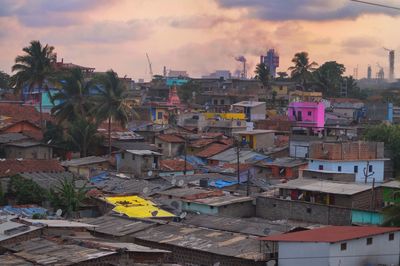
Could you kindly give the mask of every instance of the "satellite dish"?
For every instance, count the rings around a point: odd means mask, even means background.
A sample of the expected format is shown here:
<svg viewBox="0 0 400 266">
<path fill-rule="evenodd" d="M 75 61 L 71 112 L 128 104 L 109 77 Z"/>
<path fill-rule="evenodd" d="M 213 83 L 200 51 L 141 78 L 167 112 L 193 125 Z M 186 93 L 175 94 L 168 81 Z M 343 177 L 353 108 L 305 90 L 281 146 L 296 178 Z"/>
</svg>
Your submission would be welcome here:
<svg viewBox="0 0 400 266">
<path fill-rule="evenodd" d="M 153 174 L 153 173 L 151 170 L 147 172 L 147 174 L 150 178 Z"/>
<path fill-rule="evenodd" d="M 174 187 L 177 181 L 175 178 L 172 178 L 171 183 Z"/>
<path fill-rule="evenodd" d="M 158 213 L 158 211 L 156 210 L 154 211 L 152 211 L 151 214 L 153 217 L 156 217 Z"/>
<path fill-rule="evenodd" d="M 269 235 L 271 231 L 271 229 L 270 228 L 266 228 L 263 230 L 263 234 L 265 235 Z"/>
<path fill-rule="evenodd" d="M 179 180 L 177 185 L 180 187 L 182 187 L 184 184 L 184 180 Z"/>
<path fill-rule="evenodd" d="M 8 169 L 4 172 L 7 174 L 12 170 Z"/>
<path fill-rule="evenodd" d="M 142 191 L 144 193 L 142 194 L 147 194 L 149 192 L 149 188 L 148 187 L 144 187 Z"/>
<path fill-rule="evenodd" d="M 187 213 L 186 212 L 182 212 L 179 217 L 181 218 L 179 219 L 184 219 L 187 215 Z"/>
<path fill-rule="evenodd" d="M 52 139 L 51 139 L 46 143 L 49 144 L 52 142 Z"/>
<path fill-rule="evenodd" d="M 62 210 L 60 209 L 58 209 L 55 214 L 56 214 L 57 217 L 61 217 L 62 213 Z"/>
</svg>

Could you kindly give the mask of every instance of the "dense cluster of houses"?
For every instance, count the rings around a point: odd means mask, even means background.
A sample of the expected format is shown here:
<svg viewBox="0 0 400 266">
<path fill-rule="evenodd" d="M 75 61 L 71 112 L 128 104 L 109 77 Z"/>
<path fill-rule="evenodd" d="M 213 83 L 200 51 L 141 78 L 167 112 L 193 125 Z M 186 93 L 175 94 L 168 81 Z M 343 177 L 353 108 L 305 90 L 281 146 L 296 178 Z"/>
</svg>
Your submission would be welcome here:
<svg viewBox="0 0 400 266">
<path fill-rule="evenodd" d="M 0 209 L 0 265 L 399 265 L 400 228 L 382 227 L 384 206 L 399 203 L 400 182 L 393 179 L 393 166 L 388 156 L 390 150 L 383 143 L 362 141 L 362 134 L 367 122 L 387 120 L 393 123 L 393 106 L 386 108 L 387 114 L 377 113 L 366 103 L 353 99 L 323 99 L 321 93 L 298 90 L 293 83 L 275 81 L 267 90 L 256 80 L 197 79 L 201 91 L 187 104 L 180 100 L 177 87 L 150 83 L 131 84 L 129 99 L 140 118 L 129 122 L 126 128 L 112 126 L 112 157 L 107 156 L 107 142 L 101 147 L 91 147 L 88 157 L 83 157 L 43 140 L 43 132 L 39 124 L 40 115 L 34 106 L 18 102 L 0 102 L 0 185 L 5 194 L 10 177 L 18 175 L 37 184 L 44 189 L 55 187 L 60 180 L 71 179 L 78 185 L 86 182 L 86 197 L 72 220 L 63 219 L 63 214 L 45 204 L 41 206 L 8 204 Z M 54 120 L 48 112 L 42 115 L 47 122 Z M 37 213 L 46 215 L 47 219 L 32 219 Z"/>
</svg>

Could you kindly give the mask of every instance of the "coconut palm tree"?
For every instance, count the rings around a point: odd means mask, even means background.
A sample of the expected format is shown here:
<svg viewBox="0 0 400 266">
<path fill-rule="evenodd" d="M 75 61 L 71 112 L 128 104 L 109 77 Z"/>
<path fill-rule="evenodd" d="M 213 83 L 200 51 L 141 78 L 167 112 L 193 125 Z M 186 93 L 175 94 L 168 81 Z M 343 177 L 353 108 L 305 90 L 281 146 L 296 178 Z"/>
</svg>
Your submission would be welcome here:
<svg viewBox="0 0 400 266">
<path fill-rule="evenodd" d="M 312 78 L 311 72 L 315 70 L 317 68 L 315 68 L 318 64 L 315 62 L 310 62 L 307 52 L 298 52 L 300 53 L 296 53 L 292 61 L 294 64 L 294 66 L 288 68 L 291 72 L 291 78 L 300 82 L 301 85 L 305 86 L 308 80 Z"/>
<path fill-rule="evenodd" d="M 96 81 L 101 84 L 98 90 L 98 94 L 93 97 L 93 101 L 95 102 L 95 113 L 98 120 L 101 121 L 108 120 L 108 137 L 109 155 L 111 155 L 111 124 L 112 120 L 120 123 L 123 127 L 126 126 L 130 116 L 132 115 L 132 111 L 127 102 L 125 96 L 127 90 L 118 77 L 117 73 L 112 70 L 110 70 L 103 74 L 96 77 Z"/>
<path fill-rule="evenodd" d="M 257 64 L 255 72 L 256 75 L 255 78 L 262 82 L 263 86 L 266 87 L 267 87 L 270 79 L 270 71 L 267 65 L 263 63 L 258 63 L 260 64 Z"/>
<path fill-rule="evenodd" d="M 52 113 L 57 119 L 59 123 L 66 121 L 72 122 L 73 121 L 80 117 L 87 118 L 88 114 L 90 110 L 89 91 L 93 86 L 92 81 L 86 81 L 82 72 L 79 68 L 75 68 L 66 73 L 62 74 L 60 78 L 59 78 L 62 88 L 58 93 L 51 97 L 53 103 L 58 100 L 60 103 L 54 106 L 51 111 Z"/>
<path fill-rule="evenodd" d="M 41 93 L 44 82 L 52 73 L 52 63 L 56 60 L 56 56 L 53 51 L 54 47 L 47 44 L 44 47 L 38 40 L 34 40 L 30 42 L 30 46 L 23 48 L 24 55 L 20 55 L 15 58 L 15 63 L 12 67 L 12 71 L 16 72 L 11 78 L 11 84 L 14 88 L 16 92 L 21 92 L 23 86 L 27 85 L 30 93 L 32 89 L 36 86 L 39 88 L 40 100 L 39 98 L 40 118 L 40 123 L 43 130 L 42 104 L 41 97 Z"/>
</svg>

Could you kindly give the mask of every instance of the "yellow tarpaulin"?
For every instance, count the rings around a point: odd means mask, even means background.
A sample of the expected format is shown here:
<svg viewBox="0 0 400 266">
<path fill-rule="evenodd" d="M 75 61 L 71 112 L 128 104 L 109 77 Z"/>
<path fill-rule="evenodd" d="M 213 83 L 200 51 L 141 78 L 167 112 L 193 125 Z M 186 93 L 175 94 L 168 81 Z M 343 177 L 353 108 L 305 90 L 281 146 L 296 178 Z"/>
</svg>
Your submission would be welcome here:
<svg viewBox="0 0 400 266">
<path fill-rule="evenodd" d="M 128 217 L 137 218 L 165 217 L 174 217 L 175 215 L 159 208 L 152 202 L 148 200 L 142 198 L 138 196 L 120 196 L 116 197 L 106 197 L 106 201 L 114 205 L 115 205 L 114 211 L 120 213 L 127 215 Z"/>
</svg>

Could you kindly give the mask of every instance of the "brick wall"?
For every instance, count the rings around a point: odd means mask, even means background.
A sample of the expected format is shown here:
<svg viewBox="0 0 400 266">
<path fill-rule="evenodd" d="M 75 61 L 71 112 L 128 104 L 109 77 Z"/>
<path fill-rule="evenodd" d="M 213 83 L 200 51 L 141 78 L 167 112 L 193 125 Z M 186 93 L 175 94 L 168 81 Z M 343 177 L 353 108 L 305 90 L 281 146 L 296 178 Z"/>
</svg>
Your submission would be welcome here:
<svg viewBox="0 0 400 266">
<path fill-rule="evenodd" d="M 285 220 L 285 219 L 301 221 L 305 222 L 335 225 L 351 225 L 351 209 L 312 203 L 300 201 L 295 201 L 276 198 L 264 197 L 262 196 L 257 198 L 256 205 L 256 216 L 259 217 L 271 220 Z"/>
<path fill-rule="evenodd" d="M 335 143 L 319 142 L 314 142 L 310 144 L 310 158 L 320 159 L 337 160 L 364 160 L 382 158 L 384 157 L 384 144 L 380 142 L 367 142 L 359 141 L 357 142 L 339 142 Z"/>
</svg>

